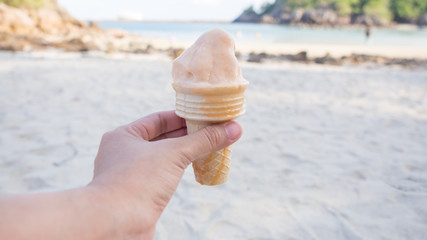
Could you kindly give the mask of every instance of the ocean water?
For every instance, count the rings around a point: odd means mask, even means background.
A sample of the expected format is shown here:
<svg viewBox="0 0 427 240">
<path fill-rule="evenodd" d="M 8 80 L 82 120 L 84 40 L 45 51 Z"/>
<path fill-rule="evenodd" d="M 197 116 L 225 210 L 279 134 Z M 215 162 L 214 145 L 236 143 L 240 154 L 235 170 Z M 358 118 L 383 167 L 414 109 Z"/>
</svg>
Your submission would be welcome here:
<svg viewBox="0 0 427 240">
<path fill-rule="evenodd" d="M 174 41 L 194 41 L 204 32 L 214 28 L 221 28 L 228 32 L 236 39 L 241 42 L 248 43 L 262 43 L 266 44 L 273 43 L 293 43 L 316 44 L 342 44 L 361 45 L 366 44 L 365 33 L 364 29 L 343 29 L 321 28 L 303 28 L 291 26 L 279 25 L 235 23 L 188 23 L 166 22 L 124 22 L 114 21 L 108 22 L 106 21 L 97 23 L 103 28 L 118 28 L 146 36 L 159 37 L 170 39 L 174 39 Z M 406 46 L 427 46 L 427 29 L 408 30 L 386 29 L 371 29 L 371 35 L 368 44 L 373 45 Z"/>
</svg>

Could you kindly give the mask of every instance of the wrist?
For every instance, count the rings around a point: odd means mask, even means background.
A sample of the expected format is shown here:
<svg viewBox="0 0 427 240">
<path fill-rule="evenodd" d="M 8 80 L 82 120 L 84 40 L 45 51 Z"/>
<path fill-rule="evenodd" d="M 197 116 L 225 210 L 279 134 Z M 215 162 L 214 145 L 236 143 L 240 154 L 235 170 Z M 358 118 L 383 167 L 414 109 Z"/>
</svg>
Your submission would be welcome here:
<svg viewBox="0 0 427 240">
<path fill-rule="evenodd" d="M 110 187 L 106 187 L 102 184 L 96 184 L 92 182 L 92 183 L 85 187 L 84 189 L 92 207 L 96 208 L 99 213 L 98 215 L 102 222 L 106 223 L 105 239 L 113 237 L 119 239 L 152 239 L 154 235 L 156 222 L 151 218 L 149 209 L 144 207 L 144 203 L 138 201 L 132 196 L 136 194 L 129 194 L 123 189 L 116 190 Z"/>
</svg>

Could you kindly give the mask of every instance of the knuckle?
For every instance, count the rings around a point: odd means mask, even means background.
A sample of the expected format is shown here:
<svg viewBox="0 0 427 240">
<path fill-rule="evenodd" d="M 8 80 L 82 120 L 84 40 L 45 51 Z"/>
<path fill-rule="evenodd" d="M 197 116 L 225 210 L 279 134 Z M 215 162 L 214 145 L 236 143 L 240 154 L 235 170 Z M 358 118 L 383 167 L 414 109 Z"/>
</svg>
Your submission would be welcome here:
<svg viewBox="0 0 427 240">
<path fill-rule="evenodd" d="M 122 127 L 119 127 L 113 130 L 108 131 L 104 133 L 101 139 L 101 142 L 110 141 L 116 138 L 121 134 L 119 133 L 123 131 L 125 127 L 124 126 L 120 126 Z"/>
<path fill-rule="evenodd" d="M 157 114 L 157 116 L 159 124 L 160 127 L 159 132 L 163 133 L 167 131 L 168 127 L 168 123 L 165 117 L 164 118 L 161 114 Z"/>
<path fill-rule="evenodd" d="M 178 166 L 183 169 L 184 169 L 191 163 L 195 160 L 193 156 L 189 152 L 185 151 L 180 151 L 179 155 L 178 155 L 180 160 Z"/>
<path fill-rule="evenodd" d="M 124 126 L 124 130 L 134 135 L 134 136 L 138 136 L 143 138 L 145 140 L 149 140 L 152 138 L 149 135 L 149 131 L 147 129 L 144 125 L 142 125 L 139 127 L 131 125 L 126 125 L 128 126 Z"/>
<path fill-rule="evenodd" d="M 164 149 L 165 149 L 164 153 L 167 157 L 167 159 L 174 159 L 174 163 L 180 168 L 184 169 L 191 163 L 195 160 L 197 156 L 195 155 L 194 150 L 190 145 L 184 144 L 182 142 L 172 141 L 165 141 L 159 144 L 164 144 L 163 150 Z"/>
<path fill-rule="evenodd" d="M 103 134 L 101 141 L 103 142 L 108 141 L 114 138 L 115 132 L 114 134 L 114 129 L 113 131 L 109 131 Z"/>
<path fill-rule="evenodd" d="M 207 141 L 210 146 L 210 148 L 213 148 L 221 144 L 222 142 L 222 135 L 220 131 L 216 128 L 209 126 L 207 127 L 206 127 L 202 130 Z"/>
</svg>

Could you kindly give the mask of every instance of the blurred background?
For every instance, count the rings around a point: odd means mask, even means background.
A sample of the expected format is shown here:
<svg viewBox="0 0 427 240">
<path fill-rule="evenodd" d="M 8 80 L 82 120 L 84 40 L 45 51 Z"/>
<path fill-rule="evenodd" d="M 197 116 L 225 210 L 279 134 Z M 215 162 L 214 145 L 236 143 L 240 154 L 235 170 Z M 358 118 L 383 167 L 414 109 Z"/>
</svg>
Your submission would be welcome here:
<svg viewBox="0 0 427 240">
<path fill-rule="evenodd" d="M 224 29 L 236 42 L 236 54 L 244 76 L 250 83 L 246 93 L 246 114 L 238 119 L 245 129 L 243 137 L 234 145 L 229 182 L 215 187 L 200 186 L 194 179 L 192 168 L 188 168 L 176 192 L 157 225 L 156 239 L 424 239 L 427 233 L 427 118 L 427 0 L 234 0 L 133 1 L 33 0 L 0 0 L 0 194 L 50 191 L 84 186 L 92 179 L 93 163 L 103 133 L 153 112 L 174 109 L 175 93 L 171 86 L 171 63 L 203 33 L 214 28 Z"/>
</svg>

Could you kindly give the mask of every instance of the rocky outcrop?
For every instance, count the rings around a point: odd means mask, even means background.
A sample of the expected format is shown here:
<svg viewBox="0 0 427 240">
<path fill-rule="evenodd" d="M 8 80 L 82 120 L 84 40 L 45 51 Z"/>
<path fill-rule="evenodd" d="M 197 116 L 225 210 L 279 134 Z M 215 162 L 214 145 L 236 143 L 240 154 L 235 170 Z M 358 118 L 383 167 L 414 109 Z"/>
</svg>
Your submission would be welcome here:
<svg viewBox="0 0 427 240">
<path fill-rule="evenodd" d="M 358 14 L 352 14 L 351 17 L 351 24 L 363 25 L 372 26 L 385 26 L 389 25 L 388 21 L 385 20 L 378 17 L 374 15 Z"/>
<path fill-rule="evenodd" d="M 380 18 L 374 15 L 358 14 L 354 14 L 347 16 L 339 16 L 337 12 L 326 5 L 320 6 L 314 9 L 302 9 L 304 8 L 291 9 L 286 6 L 284 1 L 275 1 L 272 8 L 269 11 L 259 14 L 254 11 L 250 11 L 246 10 L 236 19 L 232 22 L 247 22 L 256 23 L 281 24 L 325 26 L 343 26 L 352 24 L 361 25 L 381 26 L 385 26 L 389 24 L 386 20 Z"/>
<path fill-rule="evenodd" d="M 243 13 L 236 18 L 233 22 L 236 23 L 242 23 L 240 22 L 249 23 L 259 23 L 261 22 L 261 18 L 256 12 L 252 11 L 244 11 Z"/>
<path fill-rule="evenodd" d="M 285 11 L 285 8 L 281 7 L 276 7 L 270 12 L 272 13 L 264 14 L 261 16 L 253 12 L 249 13 L 243 13 L 236 19 L 232 22 L 247 22 L 256 23 L 279 24 L 294 24 L 315 25 L 332 26 L 349 24 L 351 18 L 339 17 L 337 13 L 331 9 L 327 8 L 321 8 L 308 10 L 306 9 L 295 9 L 291 11 Z"/>
<path fill-rule="evenodd" d="M 5 32 L 21 34 L 30 34 L 35 31 L 35 27 L 36 25 L 32 18 L 26 12 L 16 8 L 9 7 L 2 3 L 0 3 L 0 32 Z"/>
<path fill-rule="evenodd" d="M 315 25 L 332 26 L 350 24 L 350 18 L 339 17 L 336 12 L 328 8 L 320 8 L 318 9 L 307 10 L 305 9 L 295 9 L 289 12 L 284 12 L 279 15 L 279 17 L 276 16 L 274 22 L 282 24 L 296 24 Z"/>
<path fill-rule="evenodd" d="M 24 9 L 11 7 L 4 4 L 0 3 L 0 50 L 7 50 L 16 51 L 52 48 L 59 48 L 68 51 L 89 51 L 94 50 L 108 52 L 116 52 L 114 51 L 144 53 L 148 51 L 149 45 L 145 40 L 138 35 L 128 33 L 117 29 L 105 30 L 101 29 L 94 23 L 86 24 L 74 18 L 63 8 L 59 6 L 52 0 L 46 7 L 35 9 Z"/>
<path fill-rule="evenodd" d="M 427 26 L 427 14 L 422 14 L 424 15 L 421 15 L 419 19 L 417 24 L 420 26 Z"/>
<path fill-rule="evenodd" d="M 304 23 L 310 24 L 329 25 L 335 25 L 338 18 L 338 16 L 336 12 L 330 9 L 326 8 L 320 8 L 322 9 L 307 10 L 304 12 L 301 18 L 301 22 Z"/>
</svg>

